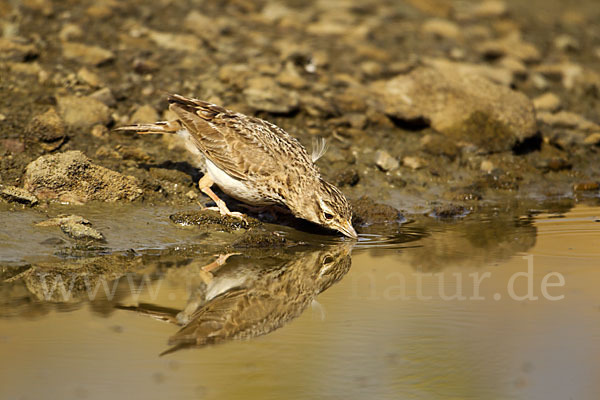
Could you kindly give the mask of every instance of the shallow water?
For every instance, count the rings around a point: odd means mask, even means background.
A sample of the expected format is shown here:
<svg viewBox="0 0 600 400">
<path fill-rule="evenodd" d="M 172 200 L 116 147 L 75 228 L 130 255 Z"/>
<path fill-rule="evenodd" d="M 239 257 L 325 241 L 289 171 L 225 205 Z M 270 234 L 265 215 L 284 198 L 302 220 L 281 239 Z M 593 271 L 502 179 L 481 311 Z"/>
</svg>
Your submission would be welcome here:
<svg viewBox="0 0 600 400">
<path fill-rule="evenodd" d="M 227 237 L 209 236 L 168 223 L 168 208 L 151 215 L 125 208 L 111 215 L 110 221 L 101 211 L 81 210 L 108 238 L 102 249 L 66 257 L 36 243 L 53 236 L 64 238 L 59 230 L 31 238 L 28 226 L 45 217 L 27 210 L 20 213 L 18 234 L 0 226 L 4 283 L 0 283 L 0 398 L 294 398 L 535 399 L 558 398 L 589 399 L 600 397 L 600 386 L 596 379 L 600 372 L 600 207 L 579 205 L 567 212 L 559 207 L 548 213 L 527 208 L 513 213 L 495 209 L 485 214 L 471 214 L 461 221 L 428 223 L 418 220 L 403 226 L 399 235 L 384 237 L 365 233 L 354 247 L 347 241 L 328 238 L 324 246 L 311 236 L 309 244 L 287 248 L 239 250 L 210 275 L 200 268 L 214 261 L 227 245 Z M 217 344 L 178 350 L 160 357 L 179 328 L 172 323 L 181 309 L 211 308 L 213 317 L 232 303 L 217 302 L 239 286 L 246 312 L 231 316 L 223 334 L 210 336 Z M 131 232 L 131 218 L 147 220 L 147 228 Z M 253 321 L 243 339 L 233 337 L 247 321 Z M 191 311 L 178 316 L 194 320 Z M 199 247 L 193 244 L 204 240 L 211 242 Z M 275 323 L 264 316 L 279 315 Z M 33 262 L 42 259 L 49 261 L 41 266 Z M 281 234 L 294 235 L 287 227 Z"/>
</svg>

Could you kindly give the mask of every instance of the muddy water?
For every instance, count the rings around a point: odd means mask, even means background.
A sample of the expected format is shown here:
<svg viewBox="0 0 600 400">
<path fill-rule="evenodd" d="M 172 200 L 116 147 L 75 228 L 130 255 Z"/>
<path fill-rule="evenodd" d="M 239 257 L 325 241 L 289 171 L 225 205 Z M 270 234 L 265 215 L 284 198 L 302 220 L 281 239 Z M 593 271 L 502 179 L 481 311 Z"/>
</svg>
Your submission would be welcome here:
<svg viewBox="0 0 600 400">
<path fill-rule="evenodd" d="M 3 268 L 0 289 L 0 398 L 262 398 L 428 398 L 493 399 L 599 398 L 600 348 L 600 207 L 579 205 L 567 212 L 495 212 L 468 216 L 460 222 L 427 223 L 417 220 L 405 225 L 398 236 L 363 235 L 354 248 L 346 241 L 321 237 L 304 237 L 304 243 L 272 249 L 230 249 L 227 235 L 206 234 L 164 222 L 171 209 L 160 209 L 153 215 L 126 208 L 107 217 L 100 209 L 80 210 L 106 235 L 107 243 L 68 253 L 74 246 L 58 231 L 28 232 L 29 226 L 46 216 L 23 210 L 12 223 L 22 228 L 1 227 Z M 185 319 L 196 345 L 160 356 Z M 224 264 L 210 272 L 202 268 L 223 254 L 231 254 Z M 146 227 L 131 231 L 131 221 L 147 221 Z M 293 236 L 294 232 L 285 229 L 279 234 Z M 228 324 L 205 323 L 227 319 Z M 200 347 L 201 340 L 216 343 Z"/>
</svg>

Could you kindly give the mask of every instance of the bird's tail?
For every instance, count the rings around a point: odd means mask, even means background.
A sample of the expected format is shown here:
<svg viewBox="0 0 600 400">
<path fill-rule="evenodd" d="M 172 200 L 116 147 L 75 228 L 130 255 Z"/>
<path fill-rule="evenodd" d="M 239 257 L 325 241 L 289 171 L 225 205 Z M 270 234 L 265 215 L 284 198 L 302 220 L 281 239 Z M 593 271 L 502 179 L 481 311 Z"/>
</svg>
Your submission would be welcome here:
<svg viewBox="0 0 600 400">
<path fill-rule="evenodd" d="M 139 134 L 173 134 L 182 129 L 181 124 L 177 121 L 160 121 L 155 123 L 147 124 L 137 124 L 124 126 L 114 129 L 117 131 L 130 131 L 135 132 Z"/>
</svg>

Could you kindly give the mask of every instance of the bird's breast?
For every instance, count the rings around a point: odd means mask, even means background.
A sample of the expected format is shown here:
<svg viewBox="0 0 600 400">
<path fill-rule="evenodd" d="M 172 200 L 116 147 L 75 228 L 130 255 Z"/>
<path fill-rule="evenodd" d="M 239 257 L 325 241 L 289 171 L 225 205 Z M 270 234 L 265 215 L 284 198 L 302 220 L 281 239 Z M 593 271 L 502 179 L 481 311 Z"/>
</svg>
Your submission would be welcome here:
<svg viewBox="0 0 600 400">
<path fill-rule="evenodd" d="M 276 203 L 273 200 L 268 198 L 260 188 L 254 185 L 249 181 L 243 181 L 234 178 L 219 168 L 207 158 L 206 163 L 207 173 L 212 180 L 216 183 L 223 192 L 230 196 L 249 204 L 256 205 L 267 205 Z"/>
</svg>

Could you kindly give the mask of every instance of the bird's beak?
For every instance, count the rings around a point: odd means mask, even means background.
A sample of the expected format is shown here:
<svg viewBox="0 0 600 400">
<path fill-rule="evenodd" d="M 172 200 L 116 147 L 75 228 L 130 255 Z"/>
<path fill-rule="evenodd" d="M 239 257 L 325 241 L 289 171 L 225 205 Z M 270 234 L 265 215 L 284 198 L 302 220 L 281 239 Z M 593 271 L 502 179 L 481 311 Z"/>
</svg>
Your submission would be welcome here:
<svg viewBox="0 0 600 400">
<path fill-rule="evenodd" d="M 358 239 L 358 236 L 350 221 L 349 221 L 340 227 L 339 231 L 345 235 L 346 236 L 354 239 Z"/>
</svg>

